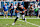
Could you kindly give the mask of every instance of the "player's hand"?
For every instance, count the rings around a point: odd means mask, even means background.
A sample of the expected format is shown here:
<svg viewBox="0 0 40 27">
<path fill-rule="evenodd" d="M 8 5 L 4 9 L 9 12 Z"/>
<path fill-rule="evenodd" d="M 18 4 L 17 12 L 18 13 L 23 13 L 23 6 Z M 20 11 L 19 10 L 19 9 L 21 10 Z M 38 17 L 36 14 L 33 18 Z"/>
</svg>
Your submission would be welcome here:
<svg viewBox="0 0 40 27">
<path fill-rule="evenodd" d="M 21 12 L 24 13 L 24 11 Z"/>
<path fill-rule="evenodd" d="M 15 12 L 17 13 L 20 12 L 16 10 Z"/>
<path fill-rule="evenodd" d="M 27 11 L 27 9 L 24 10 Z"/>
<path fill-rule="evenodd" d="M 17 13 L 19 12 L 18 10 Z"/>
<path fill-rule="evenodd" d="M 23 7 L 20 8 L 23 9 Z"/>
<path fill-rule="evenodd" d="M 10 10 L 11 10 L 11 9 L 10 8 Z"/>
</svg>

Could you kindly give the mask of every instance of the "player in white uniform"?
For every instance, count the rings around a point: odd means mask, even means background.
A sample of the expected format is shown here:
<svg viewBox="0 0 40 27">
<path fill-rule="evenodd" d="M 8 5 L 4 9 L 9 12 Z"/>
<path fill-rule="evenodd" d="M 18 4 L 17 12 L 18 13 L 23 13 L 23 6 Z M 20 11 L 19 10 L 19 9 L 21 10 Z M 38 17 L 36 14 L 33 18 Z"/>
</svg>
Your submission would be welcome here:
<svg viewBox="0 0 40 27">
<path fill-rule="evenodd" d="M 20 16 L 20 10 L 22 13 L 22 19 L 26 21 L 25 16 L 25 11 L 23 5 L 22 6 L 19 2 L 18 5 L 18 6 L 16 10 L 17 14 L 17 16 L 13 24 L 11 25 L 14 25 L 17 20 Z"/>
</svg>

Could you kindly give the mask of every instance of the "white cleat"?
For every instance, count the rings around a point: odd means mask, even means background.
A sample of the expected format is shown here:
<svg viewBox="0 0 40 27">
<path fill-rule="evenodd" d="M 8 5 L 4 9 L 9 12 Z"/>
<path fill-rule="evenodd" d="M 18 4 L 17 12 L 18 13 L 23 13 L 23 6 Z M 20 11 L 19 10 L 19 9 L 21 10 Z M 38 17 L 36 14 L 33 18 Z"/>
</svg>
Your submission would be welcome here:
<svg viewBox="0 0 40 27">
<path fill-rule="evenodd" d="M 15 25 L 15 23 L 12 23 L 12 25 Z"/>
<path fill-rule="evenodd" d="M 25 17 L 25 21 L 26 23 L 26 19 Z"/>
<path fill-rule="evenodd" d="M 5 18 L 5 17 L 4 16 L 4 18 Z"/>
<path fill-rule="evenodd" d="M 8 18 L 7 16 L 6 18 Z"/>
<path fill-rule="evenodd" d="M 37 18 L 39 18 L 38 16 Z"/>
</svg>

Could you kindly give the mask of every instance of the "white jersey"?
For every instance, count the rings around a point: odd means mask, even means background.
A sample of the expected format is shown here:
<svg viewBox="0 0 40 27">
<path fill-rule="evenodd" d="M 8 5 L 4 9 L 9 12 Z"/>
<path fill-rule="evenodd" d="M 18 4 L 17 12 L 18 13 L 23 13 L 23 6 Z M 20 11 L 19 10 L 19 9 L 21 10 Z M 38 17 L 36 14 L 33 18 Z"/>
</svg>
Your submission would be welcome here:
<svg viewBox="0 0 40 27">
<path fill-rule="evenodd" d="M 17 8 L 17 6 L 14 6 L 14 8 Z"/>
</svg>

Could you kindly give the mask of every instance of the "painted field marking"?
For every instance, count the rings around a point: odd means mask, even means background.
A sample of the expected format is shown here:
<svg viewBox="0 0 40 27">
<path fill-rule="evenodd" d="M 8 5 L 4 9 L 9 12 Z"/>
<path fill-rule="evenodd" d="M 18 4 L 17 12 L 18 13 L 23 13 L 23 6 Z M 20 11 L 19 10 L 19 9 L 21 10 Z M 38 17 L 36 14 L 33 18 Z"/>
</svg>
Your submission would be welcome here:
<svg viewBox="0 0 40 27">
<path fill-rule="evenodd" d="M 26 21 L 26 25 L 28 23 L 32 25 L 40 27 L 39 25 L 31 23 Z M 21 20 L 17 19 L 20 21 L 24 22 L 25 21 Z"/>
<path fill-rule="evenodd" d="M 29 22 L 25 22 L 31 24 L 32 24 L 32 25 L 40 27 L 40 26 Z M 1 19 L 16 19 L 14 18 L 0 18 Z M 25 18 L 28 19 L 40 19 L 40 18 Z M 24 22 L 24 21 L 17 19 L 20 21 Z M 21 19 L 21 18 L 20 17 L 20 19 Z"/>
</svg>

